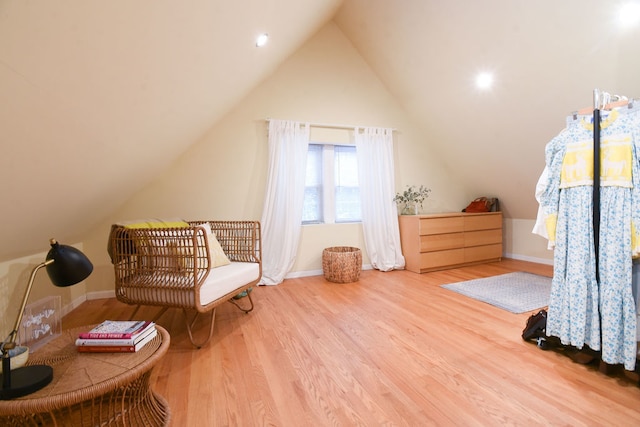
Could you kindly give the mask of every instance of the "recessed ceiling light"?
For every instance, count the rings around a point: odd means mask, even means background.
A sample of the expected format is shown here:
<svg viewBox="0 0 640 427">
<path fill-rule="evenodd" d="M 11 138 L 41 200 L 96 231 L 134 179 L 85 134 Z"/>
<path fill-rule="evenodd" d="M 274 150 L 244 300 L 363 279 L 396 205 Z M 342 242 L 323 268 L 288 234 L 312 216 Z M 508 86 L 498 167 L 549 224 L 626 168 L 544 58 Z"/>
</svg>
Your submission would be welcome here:
<svg viewBox="0 0 640 427">
<path fill-rule="evenodd" d="M 622 5 L 619 9 L 619 22 L 621 26 L 626 27 L 632 27 L 640 22 L 640 4 L 635 2 L 629 2 Z"/>
<path fill-rule="evenodd" d="M 267 33 L 262 33 L 264 34 L 260 34 L 256 39 L 256 45 L 257 47 L 261 47 L 265 45 L 268 41 L 268 39 L 269 37 Z"/>
<path fill-rule="evenodd" d="M 487 72 L 482 72 L 484 73 L 479 73 L 476 77 L 476 86 L 480 89 L 481 89 L 485 90 L 490 88 L 493 84 L 494 78 L 492 74 Z"/>
</svg>

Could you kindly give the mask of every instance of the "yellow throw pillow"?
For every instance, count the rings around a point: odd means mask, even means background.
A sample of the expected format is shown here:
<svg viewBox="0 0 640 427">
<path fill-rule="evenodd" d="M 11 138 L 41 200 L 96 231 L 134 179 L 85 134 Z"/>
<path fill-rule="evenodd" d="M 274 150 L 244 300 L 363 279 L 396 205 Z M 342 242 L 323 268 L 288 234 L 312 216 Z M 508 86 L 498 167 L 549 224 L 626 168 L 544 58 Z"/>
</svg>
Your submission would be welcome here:
<svg viewBox="0 0 640 427">
<path fill-rule="evenodd" d="M 230 264 L 230 261 L 224 252 L 222 247 L 217 239 L 216 234 L 212 230 L 209 223 L 205 223 L 201 225 L 205 228 L 208 242 L 211 261 L 211 268 L 214 268 Z"/>
<path fill-rule="evenodd" d="M 180 228 L 189 227 L 188 223 L 182 220 L 178 219 L 171 219 L 167 220 L 157 219 L 147 219 L 145 220 L 135 220 L 122 223 L 120 224 L 126 228 L 137 229 L 160 228 Z"/>
<path fill-rule="evenodd" d="M 194 267 L 193 260 L 193 250 L 191 246 L 179 246 L 174 242 L 170 242 L 168 245 L 169 250 L 172 251 L 172 258 L 169 262 L 170 269 L 177 268 L 180 273 L 187 275 L 193 272 Z"/>
<path fill-rule="evenodd" d="M 136 237 L 129 237 L 136 249 L 136 251 L 140 256 L 139 261 L 145 266 L 152 269 L 159 268 L 163 268 L 167 267 L 166 262 L 162 262 L 167 260 L 166 255 L 168 255 L 166 244 L 163 239 L 150 239 L 143 235 Z M 123 222 L 117 224 L 129 229 L 147 229 L 170 228 L 185 228 L 190 226 L 188 223 L 180 219 L 142 219 Z"/>
</svg>

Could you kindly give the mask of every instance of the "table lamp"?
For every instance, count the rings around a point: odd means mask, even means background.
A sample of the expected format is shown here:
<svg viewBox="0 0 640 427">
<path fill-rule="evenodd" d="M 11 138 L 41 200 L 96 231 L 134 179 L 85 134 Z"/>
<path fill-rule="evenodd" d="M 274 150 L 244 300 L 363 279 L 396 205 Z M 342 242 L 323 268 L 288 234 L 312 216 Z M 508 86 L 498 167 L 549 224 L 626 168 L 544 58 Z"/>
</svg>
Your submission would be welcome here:
<svg viewBox="0 0 640 427">
<path fill-rule="evenodd" d="M 36 266 L 32 271 L 13 330 L 1 345 L 2 357 L 2 386 L 0 393 L 0 400 L 11 399 L 29 394 L 39 390 L 50 383 L 53 377 L 53 369 L 46 365 L 38 365 L 24 366 L 11 371 L 11 364 L 9 351 L 15 348 L 18 332 L 26 305 L 37 271 L 45 267 L 52 283 L 58 287 L 66 287 L 79 283 L 90 275 L 93 269 L 93 265 L 83 253 L 74 247 L 59 244 L 54 238 L 50 240 L 51 248 L 44 262 Z"/>
</svg>

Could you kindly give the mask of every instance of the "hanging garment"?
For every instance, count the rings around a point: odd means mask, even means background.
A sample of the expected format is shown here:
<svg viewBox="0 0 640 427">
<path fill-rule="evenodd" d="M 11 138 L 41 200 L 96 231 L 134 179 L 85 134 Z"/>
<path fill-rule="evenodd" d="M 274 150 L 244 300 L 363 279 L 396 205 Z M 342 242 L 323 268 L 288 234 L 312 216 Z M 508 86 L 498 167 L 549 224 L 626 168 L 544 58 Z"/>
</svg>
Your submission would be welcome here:
<svg viewBox="0 0 640 427">
<path fill-rule="evenodd" d="M 636 356 L 636 312 L 632 292 L 632 256 L 638 254 L 638 230 L 636 225 L 640 224 L 640 173 L 637 160 L 640 156 L 639 116 L 636 111 L 621 113 L 614 111 L 604 115 L 601 124 L 601 169 L 599 257 L 599 282 L 596 277 L 595 254 L 592 220 L 593 192 L 593 124 L 583 118 L 568 124 L 567 128 L 546 145 L 545 156 L 547 173 L 546 182 L 539 183 L 538 196 L 550 247 L 554 247 L 554 270 L 546 331 L 548 335 L 559 337 L 563 344 L 581 348 L 586 345 L 594 350 L 602 350 L 602 360 L 611 364 L 623 363 L 626 369 L 634 370 Z"/>
<path fill-rule="evenodd" d="M 550 241 L 545 224 L 545 219 L 543 210 L 541 204 L 541 198 L 549 179 L 549 170 L 547 166 L 545 166 L 540 176 L 536 185 L 535 197 L 539 205 L 536 218 L 536 221 L 532 230 L 532 233 L 540 236 L 547 240 L 548 240 L 548 244 L 547 249 L 552 250 L 555 244 Z"/>
<path fill-rule="evenodd" d="M 600 331 L 598 307 L 598 286 L 595 275 L 595 254 L 593 242 L 592 217 L 592 187 L 584 184 L 584 179 L 579 179 L 588 173 L 588 164 L 594 164 L 588 158 L 575 162 L 569 169 L 569 175 L 576 181 L 582 181 L 583 185 L 562 188 L 562 175 L 565 155 L 568 149 L 571 154 L 577 150 L 569 145 L 591 140 L 589 133 L 577 122 L 573 122 L 547 145 L 545 152 L 546 163 L 548 170 L 548 180 L 540 197 L 540 201 L 550 246 L 554 247 L 554 273 L 550 298 L 546 331 L 547 335 L 559 337 L 563 344 L 582 348 L 585 344 L 595 350 L 600 350 Z"/>
</svg>

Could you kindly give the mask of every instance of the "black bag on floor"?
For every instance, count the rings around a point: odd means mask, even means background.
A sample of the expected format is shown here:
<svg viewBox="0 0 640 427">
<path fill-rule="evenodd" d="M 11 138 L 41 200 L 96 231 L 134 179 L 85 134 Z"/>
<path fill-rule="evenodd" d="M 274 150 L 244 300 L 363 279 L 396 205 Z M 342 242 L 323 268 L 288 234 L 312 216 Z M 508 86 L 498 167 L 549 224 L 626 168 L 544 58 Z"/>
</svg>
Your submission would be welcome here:
<svg viewBox="0 0 640 427">
<path fill-rule="evenodd" d="M 526 326 L 522 332 L 522 336 L 523 340 L 527 341 L 531 339 L 546 338 L 546 333 L 545 335 L 547 316 L 547 311 L 543 309 L 537 313 L 530 316 L 527 321 Z"/>
</svg>

